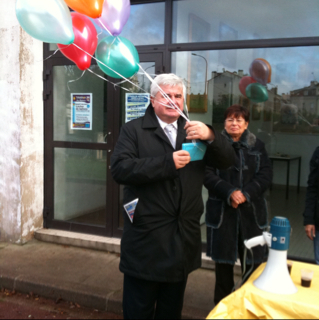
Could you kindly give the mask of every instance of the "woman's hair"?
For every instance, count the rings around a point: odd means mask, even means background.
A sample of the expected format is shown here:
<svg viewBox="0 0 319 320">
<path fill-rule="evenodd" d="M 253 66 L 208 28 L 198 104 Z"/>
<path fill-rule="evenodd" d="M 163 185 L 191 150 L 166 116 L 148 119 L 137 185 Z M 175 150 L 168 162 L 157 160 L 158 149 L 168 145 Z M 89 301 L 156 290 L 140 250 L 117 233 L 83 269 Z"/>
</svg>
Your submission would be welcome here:
<svg viewBox="0 0 319 320">
<path fill-rule="evenodd" d="M 236 104 L 235 104 L 226 109 L 225 113 L 224 114 L 224 120 L 232 116 L 237 119 L 237 118 L 241 117 L 245 119 L 246 122 L 249 122 L 250 118 L 250 111 L 246 108 L 240 105 Z"/>
<path fill-rule="evenodd" d="M 178 86 L 182 88 L 183 90 L 183 96 L 185 97 L 186 92 L 186 88 L 184 84 L 183 80 L 174 74 L 159 74 L 154 80 L 155 83 L 152 83 L 151 86 L 151 96 L 154 98 L 159 91 L 158 85 L 159 86 L 165 85 L 174 86 Z"/>
</svg>

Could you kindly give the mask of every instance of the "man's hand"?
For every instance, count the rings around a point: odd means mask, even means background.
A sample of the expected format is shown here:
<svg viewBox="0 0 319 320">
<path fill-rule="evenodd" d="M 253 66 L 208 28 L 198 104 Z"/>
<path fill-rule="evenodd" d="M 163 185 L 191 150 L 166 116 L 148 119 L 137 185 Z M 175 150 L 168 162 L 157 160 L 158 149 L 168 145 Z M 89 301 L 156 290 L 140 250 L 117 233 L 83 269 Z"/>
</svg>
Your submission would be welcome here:
<svg viewBox="0 0 319 320">
<path fill-rule="evenodd" d="M 232 193 L 230 199 L 231 199 L 231 203 L 233 208 L 237 208 L 239 204 L 245 203 L 247 200 L 246 198 L 241 191 L 237 190 Z"/>
<path fill-rule="evenodd" d="M 187 136 L 186 138 L 189 140 L 198 140 L 196 139 L 202 140 L 213 141 L 215 138 L 214 132 L 207 126 L 203 123 L 198 121 L 190 121 L 192 122 L 187 122 L 186 126 L 183 128 L 186 130 Z"/>
<path fill-rule="evenodd" d="M 189 152 L 188 152 L 184 150 L 179 150 L 181 151 L 174 152 L 173 155 L 173 159 L 177 170 L 182 168 L 184 167 L 190 162 L 191 158 Z"/>
<path fill-rule="evenodd" d="M 306 225 L 305 228 L 306 233 L 309 239 L 313 241 L 315 239 L 313 239 L 315 236 L 316 231 L 315 226 L 316 225 Z"/>
</svg>

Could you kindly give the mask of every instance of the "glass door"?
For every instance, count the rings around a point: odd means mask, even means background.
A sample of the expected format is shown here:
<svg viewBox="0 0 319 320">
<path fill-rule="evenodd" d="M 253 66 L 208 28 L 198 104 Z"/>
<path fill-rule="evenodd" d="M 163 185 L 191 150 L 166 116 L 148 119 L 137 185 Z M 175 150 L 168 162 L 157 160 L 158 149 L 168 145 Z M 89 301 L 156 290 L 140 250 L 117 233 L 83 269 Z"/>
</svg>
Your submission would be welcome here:
<svg viewBox="0 0 319 320">
<path fill-rule="evenodd" d="M 113 148 L 113 128 L 112 95 L 113 87 L 95 75 L 87 71 L 82 76 L 82 71 L 65 59 L 60 57 L 48 60 L 45 64 L 45 92 L 44 97 L 45 103 L 45 204 L 44 215 L 45 227 L 73 231 L 102 235 L 112 236 L 112 191 L 114 183 L 111 178 L 109 166 L 111 152 Z M 97 65 L 93 65 L 89 68 L 95 73 L 104 77 L 104 75 Z"/>
</svg>

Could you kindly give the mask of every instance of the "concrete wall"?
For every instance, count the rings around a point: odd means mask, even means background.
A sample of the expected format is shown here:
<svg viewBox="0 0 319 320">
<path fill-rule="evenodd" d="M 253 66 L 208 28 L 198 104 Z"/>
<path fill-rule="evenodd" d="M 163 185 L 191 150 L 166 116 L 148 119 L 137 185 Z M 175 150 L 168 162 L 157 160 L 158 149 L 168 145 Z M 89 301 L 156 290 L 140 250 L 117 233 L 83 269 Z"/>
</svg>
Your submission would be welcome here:
<svg viewBox="0 0 319 320">
<path fill-rule="evenodd" d="M 0 104 L 1 112 L 0 139 L 1 143 L 0 162 L 0 241 L 23 243 L 31 238 L 34 230 L 42 227 L 43 191 L 43 106 L 42 95 L 43 85 L 42 80 L 43 62 L 43 43 L 27 35 L 21 28 L 15 16 L 15 0 L 0 1 Z"/>
</svg>

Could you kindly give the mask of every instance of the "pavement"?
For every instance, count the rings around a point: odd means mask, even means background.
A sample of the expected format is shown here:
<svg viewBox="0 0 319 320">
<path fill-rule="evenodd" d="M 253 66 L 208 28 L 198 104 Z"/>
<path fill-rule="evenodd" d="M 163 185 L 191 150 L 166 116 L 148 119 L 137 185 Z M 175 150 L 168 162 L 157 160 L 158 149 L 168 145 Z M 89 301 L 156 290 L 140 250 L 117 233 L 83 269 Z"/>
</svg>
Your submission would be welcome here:
<svg viewBox="0 0 319 320">
<path fill-rule="evenodd" d="M 104 311 L 101 311 L 84 307 L 74 303 L 61 300 L 54 300 L 41 297 L 34 294 L 25 294 L 13 291 L 10 291 L 2 289 L 0 293 L 0 319 L 50 319 L 54 320 L 63 319 L 118 319 L 123 319 L 124 316 Z"/>
<path fill-rule="evenodd" d="M 123 275 L 119 270 L 120 254 L 72 246 L 48 243 L 34 239 L 24 245 L 17 245 L 5 243 L 0 243 L 0 287 L 17 292 L 35 294 L 45 298 L 62 300 L 76 303 L 82 306 L 122 315 L 122 295 Z M 192 319 L 204 319 L 214 307 L 213 299 L 214 295 L 213 290 L 215 283 L 215 272 L 207 269 L 199 269 L 190 274 L 186 290 L 183 311 L 183 318 Z"/>
</svg>

